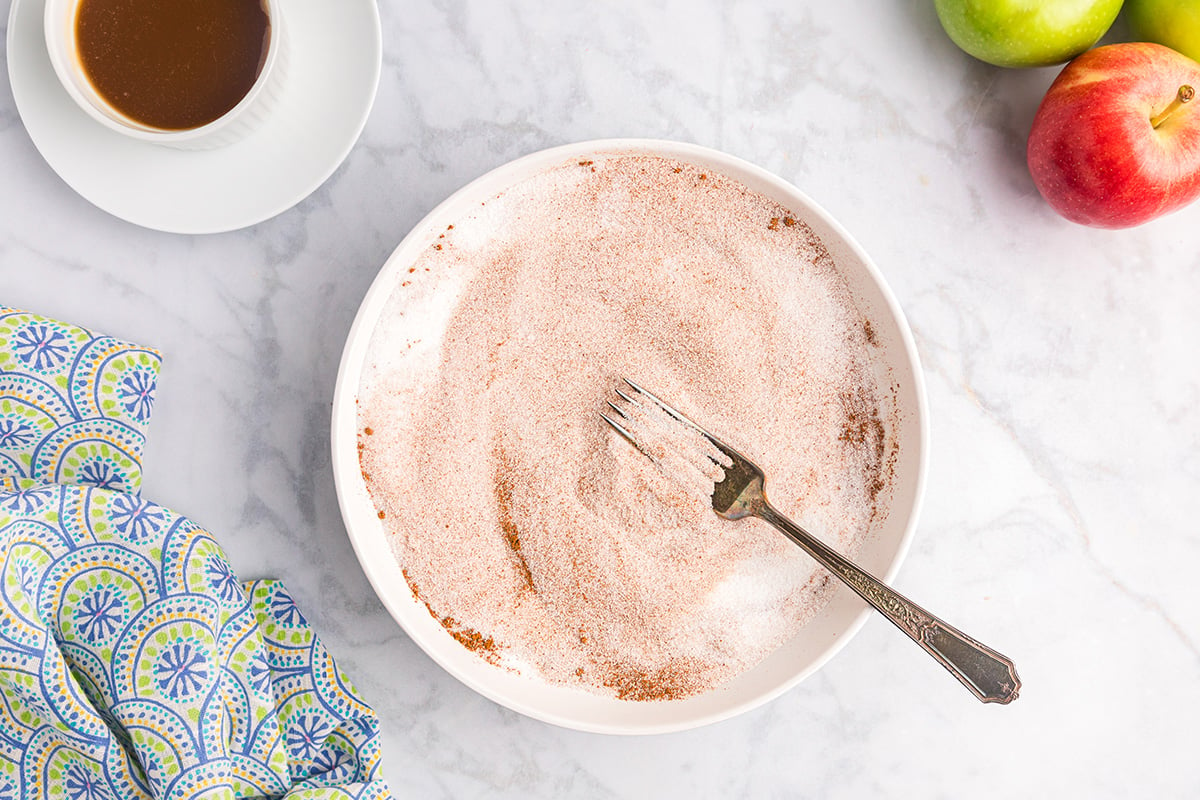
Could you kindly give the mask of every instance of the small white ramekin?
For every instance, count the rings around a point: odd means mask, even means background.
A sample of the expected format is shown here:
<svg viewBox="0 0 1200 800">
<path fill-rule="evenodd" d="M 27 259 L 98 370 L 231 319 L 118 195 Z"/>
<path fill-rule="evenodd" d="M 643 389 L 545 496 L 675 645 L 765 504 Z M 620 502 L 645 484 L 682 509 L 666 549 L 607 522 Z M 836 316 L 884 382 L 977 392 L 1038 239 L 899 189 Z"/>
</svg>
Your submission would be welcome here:
<svg viewBox="0 0 1200 800">
<path fill-rule="evenodd" d="M 274 106 L 287 71 L 288 44 L 280 0 L 261 0 L 270 22 L 265 60 L 256 81 L 238 104 L 216 120 L 199 127 L 182 130 L 167 130 L 145 125 L 126 116 L 110 104 L 99 94 L 86 75 L 76 44 L 76 13 L 81 0 L 45 0 L 44 31 L 50 61 L 63 87 L 80 108 L 90 117 L 110 130 L 142 141 L 182 149 L 197 150 L 218 148 L 238 141 L 254 130 Z"/>
</svg>

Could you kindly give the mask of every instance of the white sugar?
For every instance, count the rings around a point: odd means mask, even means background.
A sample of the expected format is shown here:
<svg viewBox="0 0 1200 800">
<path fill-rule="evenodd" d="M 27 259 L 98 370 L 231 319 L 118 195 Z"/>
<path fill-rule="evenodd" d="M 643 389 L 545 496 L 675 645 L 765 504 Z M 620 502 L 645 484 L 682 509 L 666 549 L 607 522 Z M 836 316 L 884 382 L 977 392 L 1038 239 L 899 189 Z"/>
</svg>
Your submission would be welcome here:
<svg viewBox="0 0 1200 800">
<path fill-rule="evenodd" d="M 788 211 L 734 181 L 681 162 L 646 156 L 617 156 L 546 171 L 484 204 L 445 232 L 412 264 L 412 280 L 396 290 L 372 343 L 359 401 L 363 472 L 413 592 L 456 639 L 492 663 L 631 700 L 669 699 L 707 690 L 761 661 L 815 615 L 829 595 L 824 572 L 782 536 L 758 521 L 723 522 L 697 492 L 674 483 L 599 419 L 622 375 L 651 388 L 764 467 L 774 503 L 823 539 L 852 555 L 886 509 L 894 450 L 889 386 L 875 377 L 873 336 L 823 244 Z"/>
</svg>

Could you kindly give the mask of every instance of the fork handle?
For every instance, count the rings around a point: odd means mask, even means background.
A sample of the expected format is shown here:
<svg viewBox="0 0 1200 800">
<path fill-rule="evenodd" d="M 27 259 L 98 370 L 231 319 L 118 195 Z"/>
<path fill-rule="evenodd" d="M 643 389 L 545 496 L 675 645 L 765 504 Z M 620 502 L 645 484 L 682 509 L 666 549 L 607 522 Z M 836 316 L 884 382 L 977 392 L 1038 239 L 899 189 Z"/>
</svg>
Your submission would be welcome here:
<svg viewBox="0 0 1200 800">
<path fill-rule="evenodd" d="M 757 516 L 780 530 L 888 619 L 946 668 L 982 702 L 1009 703 L 1016 698 L 1021 684 L 1012 661 L 934 616 L 859 567 L 811 535 L 765 502 L 755 512 Z"/>
</svg>

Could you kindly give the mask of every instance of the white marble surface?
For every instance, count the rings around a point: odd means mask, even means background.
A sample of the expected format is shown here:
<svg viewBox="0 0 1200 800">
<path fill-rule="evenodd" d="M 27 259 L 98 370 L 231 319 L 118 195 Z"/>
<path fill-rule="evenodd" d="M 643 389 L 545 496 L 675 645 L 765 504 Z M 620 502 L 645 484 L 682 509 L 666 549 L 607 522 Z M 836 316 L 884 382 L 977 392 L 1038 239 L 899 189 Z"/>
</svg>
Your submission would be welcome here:
<svg viewBox="0 0 1200 800">
<path fill-rule="evenodd" d="M 299 207 L 249 230 L 200 238 L 158 233 L 123 223 L 78 198 L 42 161 L 21 124 L 6 80 L 0 89 L 0 300 L 160 348 L 166 357 L 146 461 L 145 493 L 214 530 L 244 577 L 281 576 L 384 721 L 388 775 L 404 797 L 819 797 L 823 798 L 1194 797 L 1200 790 L 1193 716 L 1200 712 L 1200 374 L 1194 348 L 1200 337 L 1200 205 L 1130 232 L 1098 232 L 1059 220 L 1040 199 L 1024 169 L 1024 136 L 1053 70 L 1001 71 L 970 60 L 942 35 L 929 0 L 798 2 L 452 2 L 384 3 L 384 78 L 363 138 L 338 173 Z M 411 644 L 375 599 L 345 537 L 332 484 L 328 440 L 331 398 L 342 343 L 366 286 L 405 231 L 452 190 L 496 165 L 544 146 L 616 135 L 690 140 L 748 158 L 798 185 L 839 218 L 877 260 L 911 321 L 926 372 L 933 428 L 930 479 L 922 523 L 897 587 L 1016 659 L 1026 688 L 1012 707 L 981 706 L 884 621 L 875 618 L 821 673 L 766 707 L 706 729 L 649 738 L 611 738 L 562 730 L 515 715 L 459 685 Z"/>
</svg>

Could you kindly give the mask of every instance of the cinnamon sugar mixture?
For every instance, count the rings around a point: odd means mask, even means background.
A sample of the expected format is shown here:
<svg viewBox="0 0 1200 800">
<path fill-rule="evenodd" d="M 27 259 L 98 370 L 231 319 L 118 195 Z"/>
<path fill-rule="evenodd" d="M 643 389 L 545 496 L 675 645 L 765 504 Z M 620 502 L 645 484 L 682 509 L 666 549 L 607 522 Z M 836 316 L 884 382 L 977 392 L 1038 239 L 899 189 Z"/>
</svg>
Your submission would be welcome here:
<svg viewBox="0 0 1200 800">
<path fill-rule="evenodd" d="M 362 472 L 412 592 L 459 642 L 493 664 L 632 700 L 672 699 L 706 691 L 752 667 L 794 634 L 822 607 L 832 587 L 821 569 L 783 536 L 759 521 L 729 522 L 717 518 L 701 495 L 669 479 L 603 423 L 598 414 L 622 375 L 647 386 L 758 462 L 767 473 L 772 502 L 814 533 L 852 556 L 886 511 L 895 452 L 891 378 L 872 355 L 878 342 L 820 240 L 788 211 L 731 179 L 660 157 L 627 155 L 567 164 L 544 172 L 491 199 L 433 240 L 392 296 L 373 338 L 359 395 Z"/>
</svg>

